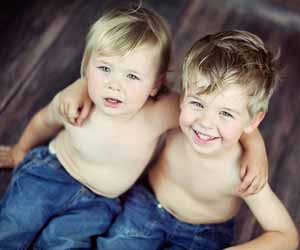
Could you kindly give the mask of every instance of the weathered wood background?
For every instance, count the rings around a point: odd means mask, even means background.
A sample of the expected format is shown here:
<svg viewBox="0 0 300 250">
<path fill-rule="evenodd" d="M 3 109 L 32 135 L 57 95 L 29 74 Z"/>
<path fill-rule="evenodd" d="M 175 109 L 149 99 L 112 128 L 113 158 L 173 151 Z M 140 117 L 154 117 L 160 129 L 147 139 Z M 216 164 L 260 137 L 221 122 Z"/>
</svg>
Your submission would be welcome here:
<svg viewBox="0 0 300 250">
<path fill-rule="evenodd" d="M 171 78 L 178 82 L 180 71 L 179 66 L 185 52 L 196 39 L 208 33 L 214 32 L 225 29 L 244 29 L 255 33 L 261 37 L 273 48 L 282 47 L 281 59 L 285 68 L 281 86 L 272 99 L 270 105 L 269 113 L 260 128 L 267 146 L 270 166 L 270 184 L 288 209 L 300 229 L 300 168 L 299 164 L 300 160 L 300 105 L 299 101 L 300 87 L 298 83 L 300 76 L 300 2 L 296 0 L 180 0 L 144 0 L 144 4 L 149 6 L 156 10 L 169 21 L 174 37 L 174 52 Z M 85 36 L 90 26 L 101 14 L 104 7 L 128 1 L 98 0 L 73 0 L 48 1 L 32 0 L 27 1 L 17 0 L 10 0 L 1 2 L 0 15 L 0 32 L 1 36 L 0 57 L 0 144 L 11 144 L 15 142 L 29 119 L 35 111 L 50 101 L 54 94 L 79 77 L 80 64 L 84 46 Z M 236 242 L 244 241 L 258 234 L 260 229 L 248 209 L 244 206 L 238 218 L 238 226 L 236 232 Z M 0 196 L 4 192 L 10 177 L 10 171 L 0 170 Z"/>
</svg>

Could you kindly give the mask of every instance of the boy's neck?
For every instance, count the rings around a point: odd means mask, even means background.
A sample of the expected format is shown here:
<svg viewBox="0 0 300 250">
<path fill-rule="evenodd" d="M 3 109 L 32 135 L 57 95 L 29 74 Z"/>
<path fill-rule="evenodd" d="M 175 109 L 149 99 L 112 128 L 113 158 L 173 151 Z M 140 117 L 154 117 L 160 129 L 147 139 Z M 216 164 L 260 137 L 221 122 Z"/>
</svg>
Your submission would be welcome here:
<svg viewBox="0 0 300 250">
<path fill-rule="evenodd" d="M 192 146 L 185 136 L 184 137 L 184 144 L 185 150 L 189 158 L 190 158 L 194 161 L 205 161 L 212 164 L 222 163 L 235 162 L 239 159 L 242 153 L 242 148 L 239 142 L 236 143 L 227 148 L 224 148 L 218 151 L 211 153 L 212 154 L 206 153 L 201 153 L 196 151 Z"/>
<path fill-rule="evenodd" d="M 99 117 L 99 118 L 107 120 L 108 122 L 110 121 L 114 123 L 125 124 L 129 123 L 137 116 L 140 111 L 140 110 L 134 113 L 118 115 L 112 115 L 106 114 L 102 111 L 96 108 L 98 107 L 94 106 L 92 112 L 93 112 L 95 116 Z"/>
</svg>

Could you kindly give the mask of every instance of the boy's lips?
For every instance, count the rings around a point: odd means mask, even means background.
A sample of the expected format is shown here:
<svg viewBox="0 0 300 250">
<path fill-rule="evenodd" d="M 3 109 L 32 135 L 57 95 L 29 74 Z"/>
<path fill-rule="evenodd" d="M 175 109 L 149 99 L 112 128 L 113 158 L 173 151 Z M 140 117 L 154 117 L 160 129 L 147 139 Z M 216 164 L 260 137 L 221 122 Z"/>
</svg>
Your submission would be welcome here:
<svg viewBox="0 0 300 250">
<path fill-rule="evenodd" d="M 111 98 L 107 97 L 109 98 L 104 98 L 107 102 L 114 103 L 121 103 L 122 101 L 118 99 L 114 98 Z"/>
<path fill-rule="evenodd" d="M 118 99 L 109 97 L 105 98 L 104 99 L 105 105 L 109 107 L 115 108 L 119 106 L 121 103 L 122 105 L 122 101 Z"/>
<path fill-rule="evenodd" d="M 200 132 L 194 129 L 193 130 L 194 134 L 196 135 L 197 141 L 199 141 L 203 143 L 207 143 L 214 140 L 218 138 L 218 137 L 211 136 Z"/>
</svg>

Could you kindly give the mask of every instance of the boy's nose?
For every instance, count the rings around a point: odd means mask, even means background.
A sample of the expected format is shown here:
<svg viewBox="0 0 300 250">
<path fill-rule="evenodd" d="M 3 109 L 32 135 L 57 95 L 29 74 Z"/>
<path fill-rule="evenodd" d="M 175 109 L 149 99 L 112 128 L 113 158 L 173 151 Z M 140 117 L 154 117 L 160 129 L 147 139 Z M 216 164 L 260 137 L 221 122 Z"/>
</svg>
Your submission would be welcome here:
<svg viewBox="0 0 300 250">
<path fill-rule="evenodd" d="M 121 76 L 117 75 L 110 75 L 112 76 L 108 78 L 106 82 L 106 86 L 109 90 L 114 91 L 119 91 L 117 92 L 121 91 L 121 80 L 122 82 Z"/>
<path fill-rule="evenodd" d="M 118 80 L 114 79 L 112 79 L 108 82 L 107 83 L 107 88 L 112 91 L 120 91 L 121 89 L 120 85 Z"/>
<path fill-rule="evenodd" d="M 120 91 L 120 87 L 118 85 L 114 84 L 110 84 L 108 85 L 108 89 L 109 89 L 113 91 Z"/>
<path fill-rule="evenodd" d="M 203 111 L 201 115 L 198 119 L 199 124 L 203 127 L 205 128 L 209 128 L 213 127 L 214 122 L 212 114 L 208 113 L 210 112 L 204 111 Z"/>
</svg>

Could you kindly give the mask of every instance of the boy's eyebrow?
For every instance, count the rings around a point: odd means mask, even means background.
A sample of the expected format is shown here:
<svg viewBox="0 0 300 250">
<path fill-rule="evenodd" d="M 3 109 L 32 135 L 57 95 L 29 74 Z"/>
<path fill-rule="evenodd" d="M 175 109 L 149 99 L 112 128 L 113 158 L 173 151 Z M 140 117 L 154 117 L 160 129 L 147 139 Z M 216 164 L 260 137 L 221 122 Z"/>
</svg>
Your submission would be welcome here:
<svg viewBox="0 0 300 250">
<path fill-rule="evenodd" d="M 111 65 L 109 62 L 100 58 L 97 58 L 96 56 L 95 61 L 98 63 L 103 63 L 109 65 Z"/>
<path fill-rule="evenodd" d="M 198 101 L 202 103 L 203 104 L 205 104 L 205 101 L 198 96 L 199 95 L 193 94 L 188 94 L 187 97 L 190 98 L 196 99 L 196 101 Z"/>
<path fill-rule="evenodd" d="M 234 113 L 238 115 L 242 114 L 237 110 L 227 107 L 223 106 L 225 107 L 221 107 L 221 109 L 222 109 L 229 112 Z M 198 100 L 202 102 L 206 102 L 199 97 L 199 96 L 192 94 L 188 94 L 188 97 L 190 97 Z"/>
<path fill-rule="evenodd" d="M 223 110 L 228 111 L 232 113 L 234 113 L 238 115 L 240 115 L 240 112 L 236 110 L 226 107 L 222 107 Z"/>
<path fill-rule="evenodd" d="M 196 99 L 201 100 L 197 95 L 193 94 L 188 94 L 187 97 L 195 98 Z"/>
<path fill-rule="evenodd" d="M 104 59 L 100 58 L 95 57 L 97 58 L 95 58 L 96 63 L 101 63 L 111 66 L 112 64 Z M 127 69 L 127 71 L 133 73 L 133 74 L 142 75 L 143 73 L 134 69 Z"/>
</svg>

